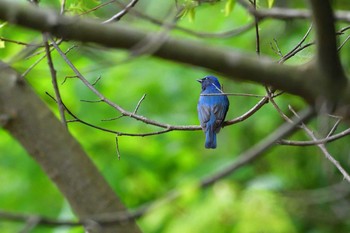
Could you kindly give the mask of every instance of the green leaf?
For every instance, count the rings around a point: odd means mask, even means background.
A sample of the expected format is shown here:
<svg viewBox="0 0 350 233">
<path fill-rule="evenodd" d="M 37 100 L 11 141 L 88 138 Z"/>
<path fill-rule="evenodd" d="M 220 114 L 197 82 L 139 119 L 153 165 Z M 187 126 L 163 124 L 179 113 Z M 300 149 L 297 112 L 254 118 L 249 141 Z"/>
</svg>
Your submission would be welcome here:
<svg viewBox="0 0 350 233">
<path fill-rule="evenodd" d="M 195 9 L 196 8 L 191 8 L 188 10 L 189 18 L 190 22 L 193 22 L 195 18 L 195 12 L 196 14 Z"/>
<path fill-rule="evenodd" d="M 274 0 L 267 0 L 268 6 L 268 8 L 272 8 L 273 4 L 274 4 Z"/>
<path fill-rule="evenodd" d="M 7 25 L 7 22 L 3 22 L 5 23 L 0 24 L 0 29 Z"/>
<path fill-rule="evenodd" d="M 195 18 L 195 8 L 199 5 L 198 2 L 199 1 L 190 0 L 186 0 L 181 11 L 177 14 L 177 17 L 180 18 L 180 17 L 182 18 L 188 15 L 189 17 L 190 22 L 193 22 Z"/>
<path fill-rule="evenodd" d="M 227 0 L 225 6 L 225 11 L 224 9 L 225 16 L 228 16 L 232 11 L 235 5 L 236 1 L 237 0 Z"/>
<path fill-rule="evenodd" d="M 0 39 L 0 49 L 3 48 L 5 48 L 5 42 L 4 41 Z"/>
</svg>

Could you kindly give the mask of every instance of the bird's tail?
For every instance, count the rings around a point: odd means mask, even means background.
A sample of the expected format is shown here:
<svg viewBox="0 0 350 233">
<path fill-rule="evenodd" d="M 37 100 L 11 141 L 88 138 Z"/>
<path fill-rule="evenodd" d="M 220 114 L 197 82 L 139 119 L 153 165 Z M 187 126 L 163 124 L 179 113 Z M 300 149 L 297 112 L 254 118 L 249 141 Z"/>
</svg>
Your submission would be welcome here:
<svg viewBox="0 0 350 233">
<path fill-rule="evenodd" d="M 209 129 L 208 129 L 205 134 L 206 135 L 205 148 L 208 148 L 215 149 L 217 144 L 216 141 L 216 134 L 213 130 Z"/>
</svg>

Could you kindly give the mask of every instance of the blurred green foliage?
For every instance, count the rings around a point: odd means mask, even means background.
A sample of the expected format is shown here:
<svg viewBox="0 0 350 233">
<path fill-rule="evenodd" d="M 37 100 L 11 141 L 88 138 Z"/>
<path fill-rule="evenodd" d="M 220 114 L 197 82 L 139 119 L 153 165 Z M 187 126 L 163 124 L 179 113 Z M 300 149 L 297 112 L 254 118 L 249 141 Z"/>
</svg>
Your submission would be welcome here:
<svg viewBox="0 0 350 233">
<path fill-rule="evenodd" d="M 217 172 L 243 152 L 275 130 L 283 121 L 273 106 L 269 103 L 248 120 L 223 129 L 218 136 L 218 149 L 207 151 L 204 147 L 204 134 L 200 131 L 180 131 L 148 137 L 118 137 L 121 161 L 117 161 L 115 135 L 99 131 L 77 123 L 69 123 L 69 130 L 81 144 L 121 199 L 131 209 L 158 200 L 160 206 L 137 221 L 144 232 L 193 232 L 222 232 L 243 233 L 267 232 L 271 233 L 292 232 L 328 233 L 350 231 L 349 211 L 345 193 L 343 199 L 318 199 L 309 194 L 312 190 L 342 182 L 342 177 L 315 147 L 298 147 L 276 146 L 257 161 L 242 168 L 227 178 L 204 190 L 197 188 L 200 180 Z M 130 58 L 127 52 L 71 42 L 66 42 L 61 45 L 65 51 L 75 43 L 76 47 L 67 55 L 89 81 L 93 82 L 101 76 L 96 86 L 105 96 L 129 111 L 133 110 L 142 96 L 147 95 L 137 113 L 164 123 L 179 125 L 198 125 L 196 106 L 201 86 L 194 80 L 209 74 L 207 70 L 145 56 Z M 0 136 L 0 209 L 7 211 L 40 215 L 63 219 L 75 219 L 64 198 L 36 163 L 12 137 L 2 130 Z M 79 80 L 69 78 L 60 86 L 64 103 L 80 118 L 97 125 L 122 132 L 135 133 L 154 132 L 158 129 L 126 117 L 111 121 L 101 121 L 120 116 L 117 111 L 102 103 L 87 103 L 80 100 L 98 100 Z M 178 19 L 178 25 L 199 32 L 222 32 L 248 24 L 253 20 L 239 4 L 235 4 L 229 15 L 226 1 L 216 1 L 211 4 L 204 3 L 194 6 L 196 17 L 189 20 L 185 17 Z M 289 21 L 267 20 L 260 23 L 261 53 L 278 61 L 277 46 L 284 55 L 299 42 L 311 24 L 306 20 L 293 20 Z M 44 59 L 25 78 L 58 117 L 57 106 L 44 92 L 53 93 L 49 71 Z M 211 38 L 202 41 L 209 46 L 220 46 L 255 55 L 255 33 L 253 29 L 238 36 L 230 38 Z M 135 9 L 162 21 L 170 20 L 168 15 L 174 5 L 175 1 L 140 1 Z M 36 32 L 10 25 L 0 27 L 0 37 L 29 43 L 40 42 L 41 35 Z M 265 87 L 250 83 L 231 82 L 220 76 L 226 92 L 265 95 Z M 232 96 L 228 119 L 242 115 L 258 102 L 258 98 Z M 329 150 L 341 164 L 348 165 L 349 145 L 344 138 L 328 146 Z M 67 0 L 67 14 L 79 14 L 107 1 L 85 0 L 76 1 Z M 160 30 L 158 26 L 134 16 L 130 12 L 119 23 L 151 31 Z M 306 105 L 300 98 L 285 94 L 275 100 L 284 112 L 289 116 L 288 104 L 299 110 Z M 0 48 L 0 59 L 9 62 L 24 46 L 6 42 L 4 48 Z M 74 74 L 57 54 L 52 52 L 60 83 L 64 81 L 65 77 Z M 287 64 L 300 65 L 311 60 L 315 47 L 309 47 L 292 58 Z M 85 17 L 107 18 L 120 10 L 115 3 L 84 16 Z M 44 54 L 40 48 L 41 53 L 30 58 L 11 64 L 22 73 Z M 25 224 L 0 220 L 0 232 L 18 232 Z M 38 227 L 32 232 L 82 232 L 82 228 L 58 228 Z M 304 1 L 276 1 L 272 4 L 278 6 L 305 7 Z M 204 40 L 173 29 L 172 36 L 182 39 L 200 41 Z M 349 46 L 345 45 L 340 53 L 347 72 L 349 71 Z M 183 194 L 170 204 L 164 195 L 175 189 Z M 41 0 L 40 5 L 59 9 L 60 3 L 56 1 Z M 308 140 L 304 133 L 298 132 L 292 139 Z M 348 6 L 348 1 L 335 1 L 337 8 Z M 320 128 L 319 121 L 313 121 L 312 126 Z M 305 42 L 313 42 L 313 34 Z M 297 198 L 292 198 L 294 193 L 301 193 Z M 344 35 L 339 37 L 340 42 L 346 39 Z M 334 191 L 329 187 L 329 196 Z"/>
</svg>

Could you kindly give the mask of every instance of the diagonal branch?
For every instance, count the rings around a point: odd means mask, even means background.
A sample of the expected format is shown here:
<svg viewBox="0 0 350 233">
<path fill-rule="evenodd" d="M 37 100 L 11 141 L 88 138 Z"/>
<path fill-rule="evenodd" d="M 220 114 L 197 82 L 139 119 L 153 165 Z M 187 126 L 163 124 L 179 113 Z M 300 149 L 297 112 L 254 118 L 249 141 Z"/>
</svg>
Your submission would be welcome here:
<svg viewBox="0 0 350 233">
<path fill-rule="evenodd" d="M 317 145 L 328 160 L 337 168 L 339 172 L 343 175 L 344 179 L 350 182 L 350 177 L 348 173 L 341 165 L 328 151 L 325 145 L 326 144 L 319 144 Z M 312 130 L 310 130 L 302 121 L 301 126 L 301 127 L 312 140 L 316 141 L 317 139 L 317 138 Z M 300 117 L 299 116 L 290 106 L 290 109 L 296 117 Z"/>
<path fill-rule="evenodd" d="M 309 10 L 284 8 L 276 7 L 269 9 L 263 9 L 255 10 L 254 8 L 250 7 L 248 9 L 250 13 L 261 20 L 269 18 L 276 19 L 284 20 L 301 19 L 310 19 L 311 17 L 311 13 Z M 335 11 L 334 16 L 337 21 L 350 22 L 350 12 L 348 11 Z"/>
<path fill-rule="evenodd" d="M 46 173 L 57 186 L 67 199 L 74 211 L 80 219 L 92 219 L 91 216 L 103 213 L 122 211 L 126 210 L 124 206 L 115 194 L 104 178 L 83 150 L 79 144 L 68 132 L 45 104 L 41 101 L 37 95 L 18 74 L 4 63 L 0 62 L 0 114 L 7 117 L 9 119 L 3 119 L 2 126 L 7 131 L 23 145 L 31 156 L 38 162 Z M 133 233 L 140 232 L 135 222 L 129 222 L 122 225 L 101 225 L 101 232 L 126 232 Z"/>
<path fill-rule="evenodd" d="M 256 159 L 275 144 L 280 139 L 289 135 L 297 129 L 297 125 L 301 123 L 309 120 L 314 114 L 312 109 L 308 108 L 299 114 L 301 114 L 300 118 L 293 119 L 293 123 L 286 122 L 273 133 L 245 152 L 241 155 L 231 164 L 217 173 L 201 181 L 201 187 L 206 187 L 211 185 L 217 181 L 231 174 L 238 169 L 243 166 Z"/>
<path fill-rule="evenodd" d="M 277 142 L 277 143 L 281 145 L 298 146 L 313 146 L 319 144 L 323 144 L 327 143 L 332 142 L 339 139 L 344 137 L 350 135 L 350 130 L 349 128 L 337 134 L 331 136 L 327 136 L 326 138 L 308 141 L 298 141 L 284 140 L 284 139 Z"/>
<path fill-rule="evenodd" d="M 65 111 L 63 106 L 60 91 L 57 82 L 57 73 L 54 67 L 54 66 L 49 45 L 48 40 L 49 35 L 48 35 L 45 33 L 43 33 L 43 37 L 48 64 L 50 71 L 51 75 L 52 83 L 55 93 L 56 97 L 61 120 L 65 128 L 67 129 L 67 123 L 65 115 Z"/>
<path fill-rule="evenodd" d="M 138 0 L 132 0 L 129 4 L 125 6 L 125 8 L 121 11 L 114 15 L 110 18 L 109 19 L 104 21 L 103 23 L 109 23 L 114 21 L 118 21 L 125 15 L 129 12 L 129 10 L 137 4 Z"/>
<path fill-rule="evenodd" d="M 226 48 L 217 48 L 196 42 L 168 38 L 152 55 L 170 60 L 202 67 L 207 68 L 225 75 L 230 78 L 238 78 L 242 79 L 270 85 L 274 87 L 302 97 L 313 102 L 315 98 L 325 92 L 324 87 L 319 88 L 314 84 L 319 77 L 312 72 L 307 72 L 303 69 L 289 66 L 281 66 L 266 58 L 256 58 L 249 55 L 245 55 Z M 105 46 L 117 48 L 129 49 L 149 35 L 140 31 L 119 25 L 102 25 L 99 21 L 67 16 L 61 16 L 56 13 L 49 10 L 39 9 L 10 1 L 0 1 L 0 19 L 6 20 L 15 24 L 31 28 L 35 30 L 48 32 L 52 35 L 63 38 L 66 40 L 75 40 L 83 42 L 94 42 Z M 307 74 L 308 79 L 304 78 Z"/>
</svg>

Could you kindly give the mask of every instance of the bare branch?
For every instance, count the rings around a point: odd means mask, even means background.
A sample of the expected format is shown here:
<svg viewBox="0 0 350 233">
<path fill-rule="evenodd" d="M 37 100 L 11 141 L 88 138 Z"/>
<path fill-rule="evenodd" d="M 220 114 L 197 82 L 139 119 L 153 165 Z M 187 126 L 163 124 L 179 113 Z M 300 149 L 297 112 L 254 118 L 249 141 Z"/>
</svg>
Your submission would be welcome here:
<svg viewBox="0 0 350 233">
<path fill-rule="evenodd" d="M 120 155 L 119 144 L 118 140 L 118 136 L 116 136 L 115 140 L 116 146 L 116 150 L 118 158 L 119 161 L 121 156 Z"/>
<path fill-rule="evenodd" d="M 242 115 L 238 117 L 228 121 L 224 122 L 223 126 L 226 126 L 238 123 L 239 122 L 243 121 L 251 116 L 264 106 L 264 105 L 268 103 L 269 99 L 269 97 L 265 96 L 254 106 L 252 108 Z"/>
<path fill-rule="evenodd" d="M 306 33 L 298 44 L 289 52 L 280 59 L 278 63 L 282 64 L 283 63 L 287 60 L 289 59 L 302 50 L 310 46 L 315 43 L 309 43 L 303 46 L 302 45 L 305 41 L 306 39 L 309 35 L 312 29 L 312 24 L 311 24 Z"/>
<path fill-rule="evenodd" d="M 256 159 L 264 153 L 267 150 L 271 147 L 279 140 L 289 135 L 294 132 L 298 125 L 302 122 L 307 121 L 314 115 L 314 111 L 309 108 L 302 112 L 300 118 L 294 118 L 292 124 L 288 122 L 285 123 L 272 133 L 257 144 L 249 149 L 243 153 L 232 163 L 225 168 L 216 173 L 201 181 L 201 187 L 206 187 L 227 176 L 231 174 L 242 166 L 247 164 Z"/>
<path fill-rule="evenodd" d="M 337 51 L 340 51 L 345 44 L 347 43 L 350 38 L 350 35 L 346 37 L 346 38 L 338 48 Z"/>
<path fill-rule="evenodd" d="M 255 27 L 256 43 L 256 52 L 259 57 L 260 54 L 260 43 L 259 26 L 259 19 L 258 17 L 254 17 Z M 256 4 L 256 0 L 253 0 L 253 7 L 256 11 L 257 7 Z"/>
<path fill-rule="evenodd" d="M 342 120 L 341 117 L 340 120 L 339 118 L 329 132 L 327 136 L 328 137 L 329 137 L 334 134 L 335 131 Z"/>
<path fill-rule="evenodd" d="M 292 123 L 292 120 L 287 116 L 286 116 L 274 100 L 275 99 L 271 98 L 270 101 L 281 117 L 287 122 Z"/>
<path fill-rule="evenodd" d="M 148 21 L 156 25 L 163 26 L 170 26 L 177 30 L 184 32 L 190 35 L 202 38 L 231 38 L 231 37 L 239 35 L 247 31 L 253 27 L 255 23 L 249 23 L 238 28 L 222 32 L 213 33 L 207 32 L 199 32 L 195 31 L 176 25 L 169 25 L 169 23 L 167 23 L 152 17 L 143 13 L 142 12 L 135 9 L 131 9 L 130 8 L 129 13 L 137 17 Z M 82 14 L 86 14 L 96 10 L 109 4 L 114 2 L 118 4 L 125 9 L 126 5 L 125 4 L 115 0 L 111 0 L 111 1 L 104 3 L 103 3 L 98 6 L 93 8 L 88 11 L 87 11 Z"/>
<path fill-rule="evenodd" d="M 299 141 L 285 140 L 281 140 L 277 142 L 277 143 L 281 145 L 298 146 L 313 146 L 319 144 L 323 144 L 331 142 L 346 136 L 350 134 L 350 128 L 332 136 L 321 139 L 319 139 L 311 141 Z"/>
<path fill-rule="evenodd" d="M 323 87 L 315 85 L 319 77 L 315 72 L 295 67 L 283 66 L 276 64 L 267 58 L 260 57 L 259 59 L 227 49 L 217 48 L 196 42 L 177 40 L 172 38 L 168 38 L 153 55 L 163 58 L 211 69 L 232 78 L 238 77 L 242 79 L 253 81 L 270 85 L 277 89 L 284 90 L 293 94 L 299 95 L 310 101 L 326 91 Z M 9 20 L 17 24 L 42 31 L 48 31 L 53 35 L 64 38 L 67 40 L 78 40 L 84 42 L 95 42 L 106 46 L 130 49 L 147 35 L 143 32 L 119 25 L 100 24 L 100 22 L 86 19 L 78 19 L 68 16 L 60 16 L 49 10 L 37 9 L 29 6 L 24 8 L 16 2 L 0 1 L 0 18 Z M 8 16 L 7 12 L 11 12 L 11 17 Z M 307 72 L 308 78 L 304 78 Z M 29 19 L 35 19 L 34 22 Z"/>
<path fill-rule="evenodd" d="M 298 9 L 282 8 L 276 7 L 269 9 L 262 9 L 256 10 L 255 11 L 253 7 L 247 8 L 249 7 L 246 7 L 251 14 L 254 15 L 260 19 L 260 20 L 270 18 L 283 20 L 302 19 L 310 19 L 311 17 L 311 12 L 308 10 L 302 9 Z M 350 22 L 350 12 L 348 11 L 336 11 L 335 14 L 335 18 L 337 21 Z"/>
<path fill-rule="evenodd" d="M 129 4 L 125 6 L 125 8 L 121 11 L 116 14 L 109 19 L 104 21 L 103 23 L 106 24 L 104 23 L 109 23 L 113 21 L 118 21 L 125 15 L 129 12 L 129 10 L 137 4 L 138 0 L 131 0 Z"/>
<path fill-rule="evenodd" d="M 0 41 L 2 41 L 16 44 L 20 45 L 29 46 L 39 46 L 41 45 L 30 44 L 32 43 L 27 43 L 19 41 L 6 38 L 0 36 Z"/>
<path fill-rule="evenodd" d="M 67 77 L 66 75 L 64 79 L 61 83 L 61 85 L 65 84 L 67 80 L 67 79 L 78 78 L 76 75 L 67 75 Z"/>
<path fill-rule="evenodd" d="M 0 113 L 7 115 L 16 114 L 13 120 L 10 124 L 6 124 L 4 128 L 25 147 L 29 155 L 38 162 L 49 177 L 57 186 L 69 202 L 74 212 L 79 219 L 93 219 L 90 217 L 102 213 L 107 213 L 127 210 L 117 197 L 100 172 L 84 152 L 80 144 L 68 133 L 50 110 L 37 95 L 16 72 L 6 65 L 0 62 L 1 69 L 0 76 L 1 83 L 0 88 Z M 137 226 L 132 220 L 124 224 L 118 225 L 100 225 L 101 232 L 126 232 L 133 233 L 140 232 Z"/>
<path fill-rule="evenodd" d="M 52 38 L 52 43 L 54 47 L 58 52 L 71 69 L 72 69 L 79 79 L 83 82 L 85 86 L 89 88 L 94 94 L 100 98 L 99 102 L 100 101 L 102 101 L 106 103 L 120 112 L 122 115 L 131 117 L 137 120 L 139 120 L 148 124 L 149 124 L 163 128 L 169 128 L 169 124 L 163 124 L 149 119 L 145 117 L 134 114 L 123 109 L 123 108 L 116 104 L 111 101 L 94 88 L 93 85 L 88 82 L 80 72 L 70 61 L 67 57 L 55 42 Z"/>
<path fill-rule="evenodd" d="M 46 56 L 46 54 L 42 56 L 33 63 L 33 64 L 29 66 L 27 70 L 24 71 L 21 75 L 22 78 L 26 78 L 25 77 L 29 72 L 33 70 L 35 66 L 39 64 Z M 50 53 L 53 49 L 52 47 L 50 50 Z"/>
<path fill-rule="evenodd" d="M 69 109 L 67 107 L 64 103 L 62 103 L 66 111 L 74 119 L 66 122 L 78 122 L 90 127 L 106 132 L 115 134 L 118 136 L 137 136 L 141 137 L 158 135 L 161 134 L 177 130 L 178 131 L 186 131 L 201 130 L 201 127 L 196 125 L 178 126 L 174 125 L 168 125 L 168 127 L 163 130 L 147 133 L 128 133 L 116 131 L 98 126 L 87 122 L 83 120 L 78 117 Z M 264 97 L 252 108 L 242 115 L 231 120 L 224 122 L 223 126 L 226 126 L 238 123 L 247 119 L 260 109 L 264 105 L 269 102 L 269 97 Z M 128 115 L 121 115 L 121 116 L 114 118 L 103 120 L 105 121 L 115 120 Z M 57 102 L 53 96 L 46 92 L 49 97 L 56 102 Z M 138 104 L 140 103 L 143 98 L 142 97 Z"/>
<path fill-rule="evenodd" d="M 39 225 L 49 227 L 55 227 L 59 226 L 74 227 L 87 225 L 92 219 L 82 219 L 78 221 L 72 220 L 64 220 L 54 219 L 42 216 L 36 215 L 17 213 L 12 213 L 0 210 L 0 219 L 9 221 L 33 223 L 35 222 L 37 227 Z M 103 213 L 92 216 L 95 222 L 102 225 L 106 224 L 111 225 L 118 225 L 116 224 L 124 223 L 137 218 L 141 216 L 138 210 L 133 213 L 129 213 L 124 211 L 118 211 L 120 212 L 108 213 Z M 27 225 L 26 228 L 30 228 Z"/>
<path fill-rule="evenodd" d="M 94 86 L 100 81 L 101 77 L 101 75 L 90 85 Z"/>
<path fill-rule="evenodd" d="M 223 93 L 218 93 L 204 94 L 200 94 L 200 96 L 219 96 L 223 95 L 230 96 L 234 96 L 247 97 L 262 98 L 266 96 L 254 94 L 244 93 L 227 93 L 221 92 Z"/>
<path fill-rule="evenodd" d="M 283 57 L 283 55 L 278 45 L 278 43 L 276 39 L 276 38 L 273 39 L 274 43 L 275 46 L 274 47 L 270 41 L 270 46 L 271 48 L 278 56 Z M 276 50 L 275 48 L 276 46 Z"/>
<path fill-rule="evenodd" d="M 95 11 L 112 3 L 116 2 L 116 0 L 111 0 L 107 2 L 105 2 L 100 4 L 95 7 L 92 8 L 88 10 L 83 12 L 84 13 L 79 14 L 79 16 L 87 14 Z"/>
<path fill-rule="evenodd" d="M 83 100 L 79 100 L 82 102 L 93 103 L 100 103 L 105 101 L 103 99 L 97 100 L 87 100 L 81 99 Z"/>
<path fill-rule="evenodd" d="M 145 99 L 146 95 L 145 93 L 141 98 L 137 104 L 133 113 L 133 114 L 137 114 L 137 112 L 143 100 Z"/>
<path fill-rule="evenodd" d="M 344 178 L 345 179 L 349 182 L 350 182 L 350 177 L 348 173 L 346 171 L 340 164 L 337 160 L 335 160 L 333 156 L 329 153 L 325 145 L 323 144 L 317 144 L 317 145 L 328 160 L 340 171 Z M 313 132 L 302 122 L 301 122 L 300 126 L 312 140 L 316 141 L 317 139 Z M 296 117 L 300 117 L 299 116 L 290 106 L 290 109 L 294 114 Z"/>
<path fill-rule="evenodd" d="M 190 35 L 202 38 L 231 38 L 231 37 L 239 35 L 245 32 L 254 27 L 254 21 L 253 23 L 249 23 L 238 28 L 232 29 L 227 31 L 221 32 L 212 33 L 208 32 L 199 32 L 188 29 L 177 25 L 173 26 L 174 28 L 175 29 L 186 33 Z M 137 9 L 133 9 L 129 12 L 139 18 L 144 19 L 154 24 L 159 26 L 164 25 L 164 22 L 150 16 L 146 15 L 141 12 L 136 10 Z M 122 5 L 123 7 L 123 4 L 117 1 L 117 3 Z"/>
<path fill-rule="evenodd" d="M 61 119 L 62 122 L 64 127 L 67 129 L 67 124 L 65 116 L 65 110 L 63 106 L 61 96 L 58 85 L 57 77 L 57 73 L 54 67 L 52 59 L 51 54 L 50 48 L 48 42 L 48 37 L 49 37 L 47 33 L 43 33 L 43 38 L 46 52 L 46 56 L 48 60 L 48 64 L 50 71 L 52 80 L 52 84 L 54 89 L 57 101 L 59 111 Z"/>
</svg>

